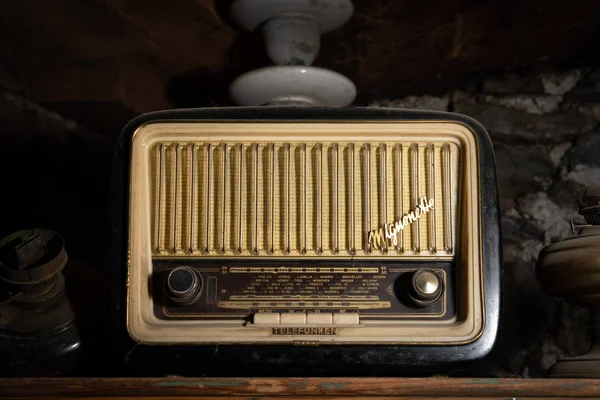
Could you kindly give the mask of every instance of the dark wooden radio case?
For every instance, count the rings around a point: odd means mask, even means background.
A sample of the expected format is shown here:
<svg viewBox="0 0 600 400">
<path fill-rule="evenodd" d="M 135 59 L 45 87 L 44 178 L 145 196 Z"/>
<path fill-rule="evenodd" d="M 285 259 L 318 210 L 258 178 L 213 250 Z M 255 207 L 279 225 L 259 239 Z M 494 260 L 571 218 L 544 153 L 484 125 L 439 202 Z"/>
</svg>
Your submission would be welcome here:
<svg viewBox="0 0 600 400">
<path fill-rule="evenodd" d="M 123 368 L 123 374 L 131 375 L 158 376 L 172 374 L 203 376 L 390 376 L 411 373 L 417 374 L 447 371 L 468 367 L 488 354 L 494 345 L 499 321 L 501 258 L 499 211 L 494 154 L 489 136 L 481 125 L 468 117 L 451 113 L 388 109 L 299 107 L 265 107 L 255 108 L 235 107 L 163 111 L 140 116 L 126 126 L 119 140 L 114 161 L 111 194 L 111 244 L 107 258 L 109 304 L 106 328 L 107 339 L 112 342 L 112 361 Z M 414 345 L 393 346 L 387 345 L 322 345 L 314 347 L 283 345 L 147 345 L 136 343 L 129 337 L 126 326 L 126 299 L 128 244 L 128 203 L 131 144 L 132 134 L 143 124 L 158 122 L 194 122 L 217 121 L 247 122 L 308 121 L 447 121 L 463 125 L 474 133 L 478 153 L 481 221 L 482 233 L 482 266 L 485 319 L 483 332 L 475 341 L 464 345 L 444 345 L 440 346 Z"/>
</svg>

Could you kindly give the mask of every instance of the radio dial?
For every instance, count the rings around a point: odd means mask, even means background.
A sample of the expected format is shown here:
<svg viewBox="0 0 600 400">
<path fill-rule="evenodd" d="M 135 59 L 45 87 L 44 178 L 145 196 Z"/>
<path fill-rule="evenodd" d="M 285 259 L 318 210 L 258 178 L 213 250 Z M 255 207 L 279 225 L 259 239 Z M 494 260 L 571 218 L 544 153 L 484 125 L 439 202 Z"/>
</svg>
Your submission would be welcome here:
<svg viewBox="0 0 600 400">
<path fill-rule="evenodd" d="M 176 303 L 184 305 L 192 303 L 197 300 L 201 293 L 203 288 L 203 279 L 201 275 L 196 272 L 193 268 L 186 266 L 179 266 L 170 271 L 167 277 L 167 287 L 170 299 Z"/>
<path fill-rule="evenodd" d="M 439 300 L 443 291 L 443 283 L 439 276 L 433 271 L 429 269 L 423 269 L 414 273 L 411 283 L 411 288 L 409 295 L 415 304 L 421 306 L 426 306 L 434 303 Z"/>
</svg>

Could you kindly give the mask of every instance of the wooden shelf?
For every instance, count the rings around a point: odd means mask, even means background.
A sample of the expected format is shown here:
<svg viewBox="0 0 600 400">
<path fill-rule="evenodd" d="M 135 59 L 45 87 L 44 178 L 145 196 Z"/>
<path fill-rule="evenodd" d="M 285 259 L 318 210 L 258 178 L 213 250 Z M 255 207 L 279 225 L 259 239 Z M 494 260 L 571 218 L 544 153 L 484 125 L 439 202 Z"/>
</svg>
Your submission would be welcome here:
<svg viewBox="0 0 600 400">
<path fill-rule="evenodd" d="M 600 397 L 600 380 L 580 379 L 549 379 L 443 378 L 439 377 L 425 378 L 187 378 L 172 377 L 168 378 L 23 378 L 0 379 L 0 398 L 39 398 L 152 399 L 232 398 L 267 399 L 276 398 L 297 399 L 371 397 L 375 396 L 380 399 L 418 398 L 422 400 L 430 398 L 488 398 L 583 398 Z"/>
</svg>

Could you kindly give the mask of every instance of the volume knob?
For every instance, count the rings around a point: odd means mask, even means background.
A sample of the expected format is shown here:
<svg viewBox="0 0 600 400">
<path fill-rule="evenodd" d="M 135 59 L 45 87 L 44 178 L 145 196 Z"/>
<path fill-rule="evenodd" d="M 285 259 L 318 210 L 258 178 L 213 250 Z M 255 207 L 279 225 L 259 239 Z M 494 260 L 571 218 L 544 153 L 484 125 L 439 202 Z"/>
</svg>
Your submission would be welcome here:
<svg viewBox="0 0 600 400">
<path fill-rule="evenodd" d="M 433 271 L 429 269 L 421 269 L 412 275 L 411 286 L 409 295 L 415 304 L 421 306 L 426 306 L 434 303 L 440 298 L 443 291 L 443 283 L 439 276 Z"/>
<path fill-rule="evenodd" d="M 167 286 L 169 298 L 176 303 L 184 305 L 189 304 L 197 300 L 201 293 L 203 288 L 203 279 L 201 275 L 197 273 L 194 269 L 188 266 L 181 266 L 175 268 L 168 273 L 167 280 Z"/>
</svg>

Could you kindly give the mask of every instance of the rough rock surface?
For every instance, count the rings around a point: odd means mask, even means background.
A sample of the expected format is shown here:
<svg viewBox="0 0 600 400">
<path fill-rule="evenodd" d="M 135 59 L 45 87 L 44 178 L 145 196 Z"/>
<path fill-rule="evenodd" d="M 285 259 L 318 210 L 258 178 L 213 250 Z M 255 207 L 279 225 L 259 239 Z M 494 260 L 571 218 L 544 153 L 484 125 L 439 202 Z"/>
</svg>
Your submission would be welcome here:
<svg viewBox="0 0 600 400">
<path fill-rule="evenodd" d="M 496 156 L 502 219 L 503 252 L 504 260 L 502 317 L 497 345 L 489 361 L 472 374 L 507 376 L 543 376 L 558 358 L 583 354 L 590 346 L 588 310 L 542 294 L 535 277 L 535 266 L 539 252 L 543 247 L 571 235 L 569 220 L 583 221 L 577 213 L 577 200 L 586 186 L 600 181 L 600 69 L 578 69 L 551 73 L 525 74 L 507 73 L 485 78 L 471 91 L 455 91 L 442 96 L 423 95 L 390 101 L 378 101 L 374 106 L 407 108 L 411 106 L 435 110 L 452 111 L 471 116 L 484 125 L 492 139 Z"/>
</svg>

